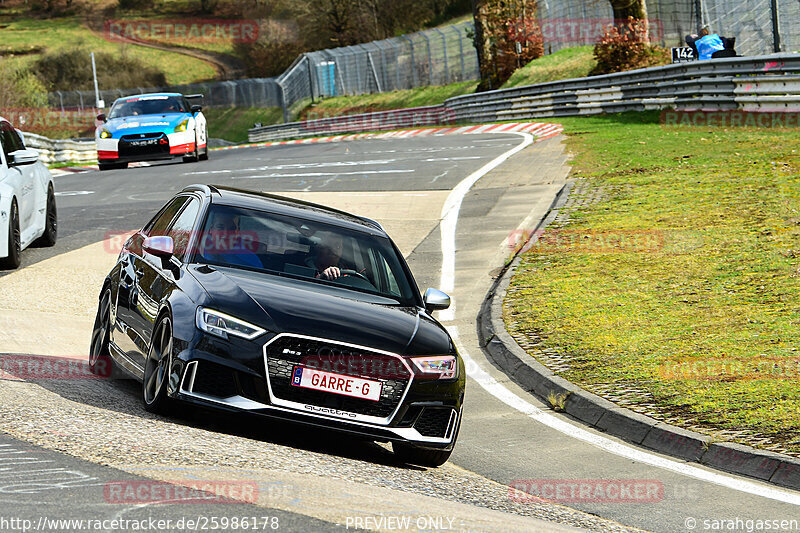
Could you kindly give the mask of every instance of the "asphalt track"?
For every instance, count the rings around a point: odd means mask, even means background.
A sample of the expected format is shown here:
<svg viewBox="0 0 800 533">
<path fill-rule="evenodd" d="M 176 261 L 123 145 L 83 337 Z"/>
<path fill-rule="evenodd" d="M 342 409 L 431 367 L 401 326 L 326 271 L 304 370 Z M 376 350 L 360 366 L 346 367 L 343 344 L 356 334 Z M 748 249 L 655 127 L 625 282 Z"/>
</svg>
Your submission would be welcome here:
<svg viewBox="0 0 800 533">
<path fill-rule="evenodd" d="M 99 463 L 109 470 L 95 476 L 102 480 L 127 475 L 158 479 L 254 479 L 262 488 L 272 483 L 287 489 L 254 502 L 262 511 L 281 512 L 287 530 L 319 530 L 316 520 L 327 527 L 355 525 L 346 518 L 382 513 L 398 516 L 447 515 L 460 521 L 449 530 L 545 530 L 558 523 L 598 531 L 622 529 L 614 523 L 654 531 L 712 530 L 715 520 L 733 520 L 733 528 L 715 530 L 747 531 L 747 520 L 799 520 L 799 494 L 638 449 L 593 431 L 549 409 L 491 365 L 478 347 L 474 314 L 508 254 L 508 234 L 531 225 L 545 213 L 566 175 L 565 160 L 558 138 L 529 146 L 505 160 L 502 156 L 525 141 L 519 135 L 491 134 L 376 140 L 219 151 L 206 163 L 157 165 L 123 171 L 91 172 L 57 177 L 61 237 L 55 248 L 25 250 L 21 271 L 0 273 L 0 352 L 33 353 L 78 357 L 85 353 L 98 275 L 116 259 L 107 237 L 141 227 L 170 196 L 192 182 L 215 183 L 289 194 L 370 216 L 382 222 L 404 252 L 421 287 L 440 286 L 452 277 L 455 312 L 442 318 L 471 364 L 464 419 L 458 444 L 449 464 L 437 470 L 411 469 L 394 464 L 385 447 L 280 427 L 252 427 L 252 422 L 216 418 L 209 414 L 166 421 L 140 410 L 135 385 L 86 381 L 0 381 L 0 430 L 46 454 L 58 449 L 64 462 L 84 460 L 87 471 Z M 636 480 L 659 483 L 659 497 L 628 503 L 604 501 L 577 503 L 560 498 L 561 507 L 513 497 L 506 488 L 519 480 Z M 71 499 L 45 491 L 31 499 L 46 505 L 50 515 L 69 516 Z M 0 512 L 34 515 L 35 507 L 19 496 Z M 453 218 L 453 190 L 461 183 L 466 192 Z M 156 506 L 163 516 L 185 512 L 183 508 Z M 453 260 L 452 276 L 442 273 L 449 254 Z M 73 493 L 75 498 L 87 502 L 87 493 Z M 99 504 L 82 514 L 103 512 Z M 38 329 L 42 338 L 27 343 Z M 481 173 L 494 160 L 497 168 Z"/>
</svg>

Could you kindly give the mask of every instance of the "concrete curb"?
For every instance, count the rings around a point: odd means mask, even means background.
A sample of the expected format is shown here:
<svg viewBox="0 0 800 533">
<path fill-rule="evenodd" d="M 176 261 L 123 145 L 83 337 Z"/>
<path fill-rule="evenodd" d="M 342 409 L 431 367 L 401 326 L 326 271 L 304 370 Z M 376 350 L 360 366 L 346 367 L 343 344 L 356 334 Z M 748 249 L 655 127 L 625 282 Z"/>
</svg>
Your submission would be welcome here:
<svg viewBox="0 0 800 533">
<path fill-rule="evenodd" d="M 492 361 L 518 385 L 545 401 L 550 394 L 564 397 L 564 412 L 589 426 L 637 445 L 691 462 L 695 462 L 724 471 L 757 479 L 788 488 L 800 490 L 800 460 L 781 454 L 761 450 L 731 442 L 715 442 L 708 436 L 667 424 L 620 406 L 585 390 L 555 374 L 522 349 L 506 330 L 502 318 L 502 304 L 513 274 L 521 261 L 518 255 L 497 279 L 484 300 L 478 318 L 478 335 L 480 344 Z M 564 188 L 559 192 L 550 209 L 532 234 L 537 235 L 556 218 L 559 210 L 566 201 L 573 182 L 568 181 Z"/>
</svg>

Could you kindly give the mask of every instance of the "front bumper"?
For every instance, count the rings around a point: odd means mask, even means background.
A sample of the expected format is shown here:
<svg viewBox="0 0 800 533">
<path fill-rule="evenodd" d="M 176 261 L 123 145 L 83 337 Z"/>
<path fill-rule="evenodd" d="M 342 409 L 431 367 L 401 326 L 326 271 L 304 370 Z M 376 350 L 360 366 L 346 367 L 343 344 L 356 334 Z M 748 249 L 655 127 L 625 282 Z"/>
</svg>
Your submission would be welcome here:
<svg viewBox="0 0 800 533">
<path fill-rule="evenodd" d="M 317 402 L 288 401 L 275 395 L 269 375 L 266 347 L 281 335 L 277 336 L 262 346 L 264 358 L 254 356 L 253 350 L 242 350 L 238 340 L 230 351 L 237 357 L 214 353 L 227 342 L 202 334 L 203 340 L 197 345 L 205 349 L 186 349 L 179 358 L 183 363 L 180 384 L 174 398 L 207 407 L 255 414 L 343 432 L 377 441 L 404 442 L 431 449 L 452 449 L 460 422 L 465 381 L 462 362 L 460 378 L 453 380 L 410 379 L 399 401 L 387 417 L 377 417 L 321 405 L 317 395 Z"/>
<path fill-rule="evenodd" d="M 193 132 L 163 133 L 155 132 L 140 134 L 133 134 L 127 133 L 120 138 L 96 139 L 98 159 L 99 163 L 110 163 L 144 161 L 168 160 L 189 155 L 195 152 L 195 141 Z M 197 146 L 199 151 L 204 146 Z"/>
</svg>

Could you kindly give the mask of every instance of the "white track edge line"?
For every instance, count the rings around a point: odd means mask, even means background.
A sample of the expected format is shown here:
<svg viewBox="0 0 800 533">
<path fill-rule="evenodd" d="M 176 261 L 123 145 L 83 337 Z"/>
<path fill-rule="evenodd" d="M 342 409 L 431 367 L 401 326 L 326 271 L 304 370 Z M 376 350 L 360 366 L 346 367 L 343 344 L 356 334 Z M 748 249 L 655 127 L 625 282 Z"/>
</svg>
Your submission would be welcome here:
<svg viewBox="0 0 800 533">
<path fill-rule="evenodd" d="M 615 441 L 545 412 L 512 392 L 481 368 L 469 355 L 460 343 L 457 326 L 446 326 L 466 364 L 468 375 L 490 394 L 505 404 L 538 422 L 568 436 L 585 442 L 612 454 L 676 473 L 745 493 L 800 506 L 800 494 L 709 471 L 664 457 Z M 464 198 L 474 184 L 484 175 L 533 142 L 533 136 L 527 133 L 515 132 L 502 132 L 523 136 L 523 142 L 494 159 L 462 180 L 449 194 L 442 209 L 440 226 L 441 238 L 442 262 L 440 286 L 444 292 L 453 291 L 455 276 L 455 233 L 459 211 Z M 454 304 L 448 309 L 440 312 L 439 318 L 442 322 L 455 320 Z"/>
</svg>

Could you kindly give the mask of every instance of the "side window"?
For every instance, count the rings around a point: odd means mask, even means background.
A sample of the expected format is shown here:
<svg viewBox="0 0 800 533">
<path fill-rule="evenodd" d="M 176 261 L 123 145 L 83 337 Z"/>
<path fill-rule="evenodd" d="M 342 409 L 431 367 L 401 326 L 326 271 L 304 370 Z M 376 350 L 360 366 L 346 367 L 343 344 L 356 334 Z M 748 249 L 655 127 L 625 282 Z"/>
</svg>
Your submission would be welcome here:
<svg viewBox="0 0 800 533">
<path fill-rule="evenodd" d="M 9 158 L 9 154 L 24 147 L 17 133 L 11 125 L 7 122 L 0 122 L 0 140 L 1 140 L 6 161 L 8 162 Z"/>
<path fill-rule="evenodd" d="M 167 233 L 167 235 L 173 238 L 174 244 L 174 255 L 178 260 L 182 261 L 186 254 L 191 235 L 200 207 L 200 202 L 195 199 L 191 199 L 175 221 Z"/>
<path fill-rule="evenodd" d="M 166 234 L 166 230 L 172 220 L 178 212 L 188 201 L 190 197 L 182 196 L 171 201 L 145 228 L 144 233 L 149 236 L 158 236 Z"/>
</svg>

